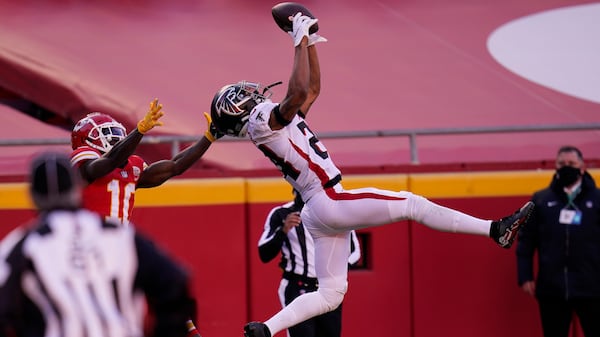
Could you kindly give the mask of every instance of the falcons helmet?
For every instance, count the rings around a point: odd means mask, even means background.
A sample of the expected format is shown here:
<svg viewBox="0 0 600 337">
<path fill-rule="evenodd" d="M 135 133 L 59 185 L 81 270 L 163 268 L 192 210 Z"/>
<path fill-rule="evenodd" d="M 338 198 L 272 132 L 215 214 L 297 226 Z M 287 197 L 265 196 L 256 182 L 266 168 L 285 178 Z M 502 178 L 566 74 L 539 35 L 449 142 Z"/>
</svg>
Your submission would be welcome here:
<svg viewBox="0 0 600 337">
<path fill-rule="evenodd" d="M 261 88 L 260 84 L 250 82 L 242 81 L 237 83 L 224 86 L 217 92 L 212 101 L 211 106 L 211 114 L 212 120 L 217 129 L 226 135 L 237 137 L 245 137 L 247 132 L 247 124 L 251 110 L 258 104 L 263 102 L 271 97 L 272 93 L 269 89 L 274 86 L 282 83 L 280 82 Z M 262 94 L 259 90 L 262 89 Z"/>
<path fill-rule="evenodd" d="M 110 116 L 102 113 L 95 112 L 89 114 L 85 117 L 77 122 L 73 129 L 71 142 L 73 149 L 83 146 L 89 146 L 99 151 L 104 154 L 109 151 L 115 144 L 126 136 L 126 131 L 125 127 Z"/>
</svg>

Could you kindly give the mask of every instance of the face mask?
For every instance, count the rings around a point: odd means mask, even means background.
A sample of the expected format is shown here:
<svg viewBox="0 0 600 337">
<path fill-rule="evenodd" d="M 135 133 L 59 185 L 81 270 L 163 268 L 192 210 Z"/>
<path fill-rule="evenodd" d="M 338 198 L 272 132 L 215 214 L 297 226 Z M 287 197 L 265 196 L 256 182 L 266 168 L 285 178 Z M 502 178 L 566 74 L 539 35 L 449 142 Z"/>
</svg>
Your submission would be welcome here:
<svg viewBox="0 0 600 337">
<path fill-rule="evenodd" d="M 563 187 L 571 186 L 574 183 L 581 177 L 581 173 L 579 168 L 568 166 L 564 166 L 557 170 L 556 171 L 557 177 L 559 184 Z"/>
</svg>

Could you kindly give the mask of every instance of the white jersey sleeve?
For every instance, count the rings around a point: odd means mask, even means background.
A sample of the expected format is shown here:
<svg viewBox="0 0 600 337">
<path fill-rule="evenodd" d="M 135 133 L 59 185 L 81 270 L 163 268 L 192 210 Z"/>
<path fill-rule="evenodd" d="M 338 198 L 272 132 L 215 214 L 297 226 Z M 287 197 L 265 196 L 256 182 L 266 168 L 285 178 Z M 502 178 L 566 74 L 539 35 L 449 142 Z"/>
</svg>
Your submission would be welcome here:
<svg viewBox="0 0 600 337">
<path fill-rule="evenodd" d="M 335 165 L 325 147 L 310 129 L 304 119 L 297 114 L 289 125 L 280 130 L 271 130 L 268 123 L 272 111 L 278 104 L 267 100 L 254 108 L 250 115 L 248 133 L 254 143 L 276 166 L 282 173 L 284 177 L 295 189 L 299 191 L 305 201 L 324 188 L 332 187 L 341 180 L 340 170 Z"/>
</svg>

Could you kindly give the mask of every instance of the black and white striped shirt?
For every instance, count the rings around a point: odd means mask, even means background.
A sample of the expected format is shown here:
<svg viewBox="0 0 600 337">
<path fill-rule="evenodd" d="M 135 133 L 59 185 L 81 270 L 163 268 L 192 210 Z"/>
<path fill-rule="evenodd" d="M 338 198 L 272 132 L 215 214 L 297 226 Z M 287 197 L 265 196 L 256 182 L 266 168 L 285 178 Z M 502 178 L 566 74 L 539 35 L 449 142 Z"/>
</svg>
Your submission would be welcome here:
<svg viewBox="0 0 600 337">
<path fill-rule="evenodd" d="M 308 231 L 302 224 L 293 228 L 286 235 L 282 230 L 283 222 L 289 213 L 296 212 L 300 212 L 302 206 L 292 202 L 273 208 L 268 215 L 264 226 L 264 230 L 258 242 L 259 254 L 262 262 L 268 262 L 276 257 L 281 251 L 281 259 L 279 265 L 284 272 L 291 273 L 304 277 L 315 278 L 316 276 L 314 265 L 314 244 L 313 239 Z M 351 264 L 357 263 L 361 256 L 359 242 L 357 237 L 355 231 L 351 231 L 351 251 L 348 261 Z"/>
<path fill-rule="evenodd" d="M 41 216 L 32 227 L 15 229 L 0 244 L 0 337 L 10 333 L 20 337 L 132 337 L 143 336 L 143 304 L 140 294 L 144 294 L 155 316 L 156 322 L 151 333 L 158 336 L 185 336 L 187 331 L 185 322 L 190 315 L 195 315 L 195 303 L 189 294 L 188 277 L 184 270 L 163 253 L 149 240 L 136 233 L 132 226 L 126 227 L 104 222 L 94 213 L 84 210 L 71 211 L 57 210 Z"/>
</svg>

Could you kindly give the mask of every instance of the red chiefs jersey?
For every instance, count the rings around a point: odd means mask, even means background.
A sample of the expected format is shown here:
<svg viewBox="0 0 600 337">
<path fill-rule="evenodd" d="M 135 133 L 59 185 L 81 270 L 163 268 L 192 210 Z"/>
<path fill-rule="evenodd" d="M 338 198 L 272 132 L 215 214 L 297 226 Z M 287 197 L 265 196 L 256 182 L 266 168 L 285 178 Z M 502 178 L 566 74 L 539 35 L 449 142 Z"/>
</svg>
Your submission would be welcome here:
<svg viewBox="0 0 600 337">
<path fill-rule="evenodd" d="M 108 174 L 95 180 L 84 188 L 83 195 L 83 203 L 85 208 L 96 212 L 102 215 L 106 218 L 113 218 L 123 224 L 128 224 L 132 214 L 135 198 L 136 185 L 141 173 L 147 165 L 142 158 L 136 155 L 133 155 L 129 157 L 125 166 L 121 168 L 117 168 Z M 78 168 L 87 161 L 96 159 L 101 157 L 101 153 L 90 147 L 81 147 L 74 150 L 71 155 L 71 161 L 74 167 Z"/>
</svg>

